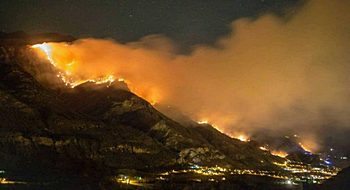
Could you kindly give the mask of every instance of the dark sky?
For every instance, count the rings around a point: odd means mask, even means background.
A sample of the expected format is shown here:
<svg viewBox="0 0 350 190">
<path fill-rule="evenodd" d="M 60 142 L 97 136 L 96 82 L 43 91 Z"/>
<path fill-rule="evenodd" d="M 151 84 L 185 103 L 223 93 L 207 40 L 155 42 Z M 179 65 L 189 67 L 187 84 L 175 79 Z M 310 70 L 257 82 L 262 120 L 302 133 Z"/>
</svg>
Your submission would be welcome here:
<svg viewBox="0 0 350 190">
<path fill-rule="evenodd" d="M 202 0 L 85 0 L 1 0 L 0 5 L 0 30 L 7 32 L 21 30 L 32 33 L 43 32 L 55 32 L 69 34 L 79 37 L 92 37 L 113 38 L 121 42 L 125 42 L 134 41 L 144 36 L 151 34 L 162 34 L 172 39 L 182 47 L 188 47 L 195 44 L 209 44 L 215 41 L 219 37 L 228 33 L 230 29 L 228 26 L 234 20 L 244 17 L 256 18 L 257 16 L 267 12 L 272 12 L 279 15 L 283 15 L 301 5 L 300 0 Z"/>
</svg>

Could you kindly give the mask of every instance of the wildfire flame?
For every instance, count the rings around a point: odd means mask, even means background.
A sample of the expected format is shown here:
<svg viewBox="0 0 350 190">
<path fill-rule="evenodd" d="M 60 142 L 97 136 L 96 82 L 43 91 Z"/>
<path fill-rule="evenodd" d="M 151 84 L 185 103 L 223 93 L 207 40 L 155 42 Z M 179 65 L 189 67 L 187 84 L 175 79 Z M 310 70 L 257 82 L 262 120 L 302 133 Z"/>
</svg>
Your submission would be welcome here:
<svg viewBox="0 0 350 190">
<path fill-rule="evenodd" d="M 264 151 L 268 151 L 268 149 L 266 147 L 262 146 L 258 148 Z"/>
<path fill-rule="evenodd" d="M 52 64 L 58 71 L 56 76 L 62 80 L 67 87 L 73 88 L 87 82 L 91 82 L 97 84 L 105 84 L 108 88 L 114 81 L 123 82 L 127 84 L 130 90 L 139 96 L 147 100 L 153 105 L 155 105 L 160 97 L 156 90 L 151 88 L 147 89 L 152 93 L 142 93 L 141 90 L 134 86 L 127 80 L 120 76 L 117 78 L 117 74 L 113 73 L 102 76 L 92 76 L 91 78 L 87 78 L 83 79 L 79 78 L 73 74 L 78 64 L 74 58 L 74 51 L 69 51 L 68 44 L 47 43 L 46 43 L 32 45 L 31 48 L 33 48 L 39 56 L 48 60 L 50 64 Z"/>
<path fill-rule="evenodd" d="M 36 44 L 31 46 L 32 48 L 39 49 L 46 55 L 46 57 L 49 61 L 49 62 L 55 66 L 56 66 L 56 65 L 53 59 L 52 58 L 52 47 L 47 43 L 44 43 L 40 44 Z"/>
<path fill-rule="evenodd" d="M 243 142 L 249 142 L 250 141 L 249 136 L 248 136 L 244 134 L 237 134 L 239 135 L 234 135 L 232 136 L 231 134 L 231 137 L 239 140 Z"/>
<path fill-rule="evenodd" d="M 221 128 L 214 124 L 209 122 L 208 120 L 204 119 L 202 120 L 197 121 L 197 123 L 201 125 L 208 124 L 215 128 L 217 130 L 221 132 L 221 133 L 225 133 L 224 132 Z"/>
<path fill-rule="evenodd" d="M 68 76 L 72 75 L 71 74 L 71 68 L 74 64 L 75 62 L 74 60 L 70 62 L 65 64 L 67 68 L 63 71 L 59 71 L 57 75 L 57 77 L 61 79 L 66 85 L 72 88 L 73 88 L 83 83 L 88 82 L 92 82 L 96 84 L 107 84 L 107 87 L 108 86 L 115 81 L 115 77 L 112 75 L 108 75 L 101 77 L 96 78 L 94 79 L 78 80 L 74 80 Z M 39 54 L 43 53 L 48 61 L 56 68 L 60 70 L 62 70 L 58 68 L 58 63 L 56 63 L 56 62 L 53 55 L 53 46 L 48 43 L 44 43 L 40 44 L 37 44 L 30 46 L 35 49 L 36 49 Z M 118 79 L 118 81 L 124 81 L 124 79 Z"/>
<path fill-rule="evenodd" d="M 115 80 L 115 77 L 112 75 L 107 75 L 107 76 L 96 79 L 93 79 L 78 81 L 70 83 L 70 86 L 73 88 L 83 83 L 87 82 L 91 82 L 97 84 L 107 84 L 107 86 L 111 85 Z M 118 80 L 119 82 L 119 79 Z"/>
<path fill-rule="evenodd" d="M 90 82 L 97 84 L 104 84 L 108 87 L 115 81 L 126 83 L 128 87 L 132 92 L 145 99 L 153 105 L 157 104 L 159 102 L 161 93 L 157 88 L 149 84 L 145 86 L 141 85 L 135 86 L 129 80 L 124 78 L 121 69 L 127 65 L 123 64 L 116 64 L 117 66 L 111 68 L 107 67 L 101 67 L 103 72 L 96 73 L 92 71 L 96 70 L 96 66 L 107 60 L 105 60 L 93 57 L 97 64 L 93 67 L 82 64 L 87 60 L 91 61 L 89 56 L 82 58 L 79 53 L 83 49 L 78 49 L 66 43 L 45 43 L 32 45 L 31 48 L 33 48 L 38 55 L 45 59 L 58 70 L 56 76 L 64 82 L 66 86 L 73 88 L 83 83 Z M 220 113 L 216 114 L 212 113 L 206 113 L 200 118 L 206 118 L 198 121 L 198 124 L 209 124 L 221 132 L 225 132 L 220 128 L 228 123 L 232 124 L 237 119 L 231 115 L 225 117 Z M 249 136 L 240 132 L 230 136 L 244 142 L 250 141 Z M 272 151 L 271 153 L 278 156 L 285 157 L 287 154 L 281 151 Z M 298 143 L 305 151 L 311 152 L 308 147 L 312 147 L 310 143 L 306 143 L 311 146 L 306 147 L 303 140 L 304 144 Z M 84 72 L 84 77 L 77 71 L 81 71 L 82 69 Z M 260 147 L 261 150 L 269 151 L 264 147 Z M 93 51 L 94 46 L 91 46 L 89 50 Z M 109 64 L 109 66 L 113 66 L 115 64 Z M 132 66 L 136 63 L 132 63 L 130 65 Z M 127 59 L 123 60 L 127 62 Z M 297 137 L 299 136 L 295 135 L 293 136 Z"/>
<path fill-rule="evenodd" d="M 287 154 L 289 153 L 287 153 L 283 151 L 278 150 L 274 150 L 270 151 L 269 149 L 264 146 L 261 146 L 258 148 L 264 151 L 269 151 L 272 155 L 277 156 L 284 158 L 289 155 Z"/>
<path fill-rule="evenodd" d="M 200 124 L 206 124 L 210 123 L 206 120 L 201 120 L 196 123 Z"/>
<path fill-rule="evenodd" d="M 212 43 L 217 45 L 199 44 L 190 49 L 186 54 L 182 54 L 179 50 L 177 42 L 160 35 L 150 35 L 133 42 L 121 43 L 112 40 L 100 39 L 80 39 L 69 44 L 61 43 L 50 43 L 38 44 L 31 46 L 42 54 L 62 72 L 58 74 L 70 87 L 73 82 L 87 79 L 96 81 L 99 77 L 105 78 L 111 75 L 116 79 L 123 78 L 129 81 L 128 87 L 131 91 L 153 103 L 159 102 L 176 107 L 180 111 L 194 118 L 201 116 L 201 112 L 207 112 L 208 119 L 224 130 L 230 130 L 232 126 L 242 129 L 248 128 L 251 133 L 262 131 L 267 126 L 275 133 L 275 123 L 281 123 L 281 130 L 288 130 L 297 125 L 294 131 L 302 131 L 300 141 L 315 153 L 315 147 L 301 140 L 308 133 L 313 136 L 314 129 L 326 122 L 320 111 L 326 106 L 332 121 L 348 124 L 348 81 L 346 77 L 349 69 L 347 63 L 349 59 L 347 41 L 349 34 L 347 27 L 336 27 L 348 22 L 348 1 L 321 1 L 312 0 L 308 5 L 292 17 L 289 22 L 284 22 L 278 16 L 271 14 L 262 15 L 253 20 L 249 19 L 238 19 L 231 23 L 228 34 Z M 295 110 L 295 101 L 304 111 Z M 324 7 L 331 8 L 324 16 Z M 66 62 L 60 62 L 62 57 L 66 58 Z M 286 113 L 281 117 L 277 117 L 281 112 Z M 327 19 L 319 18 L 320 13 Z M 316 26 L 308 23 L 321 23 Z M 229 118 L 226 123 L 222 117 Z M 218 112 L 217 117 L 211 112 Z M 294 30 L 301 27 L 305 30 Z"/>
<path fill-rule="evenodd" d="M 271 154 L 277 156 L 284 158 L 289 155 L 287 154 L 289 153 L 287 153 L 283 151 L 271 151 Z"/>
<path fill-rule="evenodd" d="M 303 150 L 308 151 L 306 152 L 311 152 L 311 150 L 304 145 L 305 144 L 300 143 L 299 144 Z"/>
</svg>

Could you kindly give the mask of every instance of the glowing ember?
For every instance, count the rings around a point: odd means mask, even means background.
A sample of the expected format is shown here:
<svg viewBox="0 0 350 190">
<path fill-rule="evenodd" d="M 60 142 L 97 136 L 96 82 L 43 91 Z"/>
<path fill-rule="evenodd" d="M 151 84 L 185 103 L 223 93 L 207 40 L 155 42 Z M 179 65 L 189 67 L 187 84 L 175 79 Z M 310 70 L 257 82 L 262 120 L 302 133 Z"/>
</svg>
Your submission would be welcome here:
<svg viewBox="0 0 350 190">
<path fill-rule="evenodd" d="M 250 140 L 248 136 L 243 134 L 238 134 L 240 135 L 232 136 L 232 138 L 235 138 L 243 142 L 249 142 Z"/>
<path fill-rule="evenodd" d="M 259 148 L 264 151 L 268 151 L 268 149 L 266 147 L 263 146 L 259 147 Z"/>
<path fill-rule="evenodd" d="M 216 125 L 212 124 L 210 125 L 213 127 L 217 130 L 222 133 L 225 133 L 221 128 Z"/>
<path fill-rule="evenodd" d="M 70 83 L 70 86 L 73 88 L 77 86 L 86 82 L 91 82 L 97 84 L 107 84 L 107 86 L 109 86 L 115 81 L 115 77 L 113 75 L 109 75 L 107 76 L 95 79 L 84 80 L 82 81 L 78 81 Z"/>
<path fill-rule="evenodd" d="M 196 123 L 200 124 L 206 124 L 210 123 L 206 120 L 201 120 Z"/>
<path fill-rule="evenodd" d="M 299 143 L 299 144 L 303 150 L 304 150 L 311 153 L 311 150 L 301 143 Z"/>
<path fill-rule="evenodd" d="M 210 125 L 220 132 L 223 133 L 225 132 L 221 129 L 221 128 L 216 125 L 212 123 L 209 123 L 209 121 L 204 119 L 205 120 L 201 120 L 197 121 L 198 124 L 203 125 Z"/>
<path fill-rule="evenodd" d="M 289 153 L 287 153 L 283 151 L 271 151 L 271 154 L 277 156 L 284 158 L 289 155 L 287 154 Z"/>
</svg>

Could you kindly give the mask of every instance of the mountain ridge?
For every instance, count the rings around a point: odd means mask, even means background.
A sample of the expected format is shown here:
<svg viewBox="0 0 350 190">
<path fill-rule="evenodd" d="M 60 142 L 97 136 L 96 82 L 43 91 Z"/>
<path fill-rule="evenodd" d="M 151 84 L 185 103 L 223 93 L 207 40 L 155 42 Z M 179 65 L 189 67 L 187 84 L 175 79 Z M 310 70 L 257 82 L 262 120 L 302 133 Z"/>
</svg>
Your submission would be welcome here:
<svg viewBox="0 0 350 190">
<path fill-rule="evenodd" d="M 105 185 L 115 181 L 116 176 L 125 173 L 151 175 L 153 179 L 162 174 L 171 171 L 186 171 L 190 168 L 201 169 L 211 172 L 212 169 L 239 172 L 264 171 L 271 171 L 271 175 L 288 173 L 276 163 L 286 163 L 287 159 L 272 155 L 269 151 L 261 150 L 259 143 L 254 141 L 244 142 L 230 137 L 222 133 L 209 124 L 199 124 L 184 116 L 178 116 L 185 118 L 185 122 L 179 119 L 168 117 L 150 104 L 130 91 L 125 83 L 118 81 L 108 84 L 97 84 L 93 82 L 85 82 L 72 89 L 56 76 L 57 70 L 48 61 L 38 58 L 30 46 L 24 43 L 6 44 L 0 45 L 0 160 L 0 168 L 9 173 L 13 173 L 17 180 L 37 180 L 53 182 L 58 179 L 66 183 L 72 179 L 84 180 L 84 184 L 89 184 L 86 189 L 98 189 Z"/>
<path fill-rule="evenodd" d="M 30 49 L 26 46 L 8 50 L 3 46 L 2 58 L 0 66 L 1 77 L 0 88 L 3 102 L 2 106 L 1 118 L 7 118 L 8 123 L 2 123 L 1 129 L 23 134 L 14 137 L 20 143 L 37 143 L 45 146 L 62 145 L 66 142 L 62 136 L 84 136 L 93 139 L 99 133 L 98 128 L 126 133 L 122 128 L 127 128 L 129 132 L 135 133 L 144 138 L 141 142 L 150 142 L 150 147 L 157 147 L 166 152 L 163 156 L 171 155 L 172 159 L 167 159 L 163 162 L 176 164 L 185 163 L 191 163 L 191 159 L 201 163 L 216 165 L 221 162 L 226 165 L 235 165 L 241 167 L 247 167 L 251 165 L 272 167 L 271 161 L 261 165 L 257 157 L 250 163 L 240 163 L 239 159 L 233 160 L 221 152 L 218 148 L 214 146 L 203 136 L 204 132 L 199 133 L 201 126 L 189 127 L 183 126 L 162 114 L 145 101 L 128 91 L 111 87 L 101 87 L 100 89 L 85 87 L 89 84 L 83 84 L 73 89 L 61 90 L 52 89 L 37 81 L 31 70 L 22 67 L 28 63 L 21 62 L 31 59 Z M 237 147 L 244 146 L 248 149 L 256 149 L 225 136 L 227 143 L 237 143 Z M 217 136 L 224 135 L 210 126 L 210 133 Z M 39 136 L 34 138 L 26 138 L 30 133 Z M 24 123 L 22 128 L 17 129 L 19 122 Z M 266 154 L 257 149 L 256 152 L 262 155 Z M 274 156 L 265 156 L 269 159 L 274 160 Z M 16 114 L 7 112 L 15 110 Z M 119 130 L 111 129 L 112 125 Z M 7 115 L 15 115 L 14 119 Z M 106 131 L 102 131 L 103 135 L 107 135 Z M 211 164 L 211 159 L 217 160 Z M 146 150 L 151 153 L 152 148 Z M 142 152 L 142 148 L 136 147 L 137 148 Z M 109 137 L 115 140 L 119 138 Z M 133 149 L 123 147 L 127 150 Z"/>
</svg>

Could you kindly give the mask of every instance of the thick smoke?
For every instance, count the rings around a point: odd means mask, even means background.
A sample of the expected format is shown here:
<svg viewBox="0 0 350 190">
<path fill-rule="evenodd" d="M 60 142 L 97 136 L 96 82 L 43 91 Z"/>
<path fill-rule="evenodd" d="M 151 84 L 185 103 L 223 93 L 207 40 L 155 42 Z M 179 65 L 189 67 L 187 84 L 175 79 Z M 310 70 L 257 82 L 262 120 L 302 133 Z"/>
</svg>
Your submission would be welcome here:
<svg viewBox="0 0 350 190">
<path fill-rule="evenodd" d="M 350 1 L 338 0 L 314 0 L 307 3 L 287 21 L 273 15 L 265 15 L 256 20 L 243 19 L 233 22 L 231 34 L 217 41 L 216 47 L 201 45 L 196 46 L 189 55 L 180 55 L 176 53 L 176 43 L 160 35 L 154 35 L 145 37 L 138 42 L 123 44 L 110 40 L 92 39 L 83 39 L 70 44 L 53 44 L 53 55 L 61 69 L 67 70 L 74 77 L 79 80 L 99 77 L 112 74 L 119 78 L 125 78 L 134 92 L 150 101 L 155 101 L 160 104 L 173 106 L 197 120 L 207 120 L 229 134 L 239 130 L 249 133 L 266 128 L 274 130 L 291 130 L 308 139 L 312 139 L 323 130 L 327 130 L 331 127 L 345 127 L 350 125 L 350 103 L 349 98 L 350 88 Z"/>
</svg>

